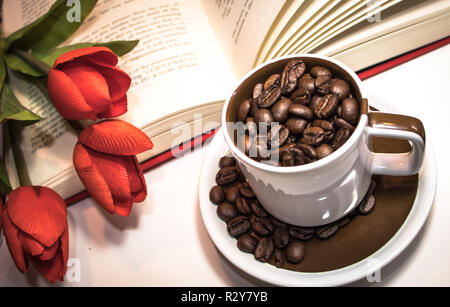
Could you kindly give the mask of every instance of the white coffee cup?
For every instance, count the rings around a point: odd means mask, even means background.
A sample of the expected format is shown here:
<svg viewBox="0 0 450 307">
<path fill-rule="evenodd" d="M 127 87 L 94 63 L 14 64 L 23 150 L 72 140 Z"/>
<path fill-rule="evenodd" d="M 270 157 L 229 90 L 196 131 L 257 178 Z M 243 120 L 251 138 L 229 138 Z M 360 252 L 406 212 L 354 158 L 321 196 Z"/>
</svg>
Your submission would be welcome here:
<svg viewBox="0 0 450 307">
<path fill-rule="evenodd" d="M 226 143 L 261 204 L 272 215 L 280 220 L 290 224 L 308 227 L 328 224 L 342 218 L 359 204 L 365 195 L 371 182 L 372 175 L 387 175 L 404 176 L 418 173 L 423 161 L 425 145 L 425 132 L 420 120 L 407 116 L 369 111 L 367 96 L 361 81 L 350 68 L 336 60 L 328 57 L 308 54 L 302 54 L 278 58 L 260 65 L 249 72 L 239 82 L 235 90 L 226 101 L 222 113 L 222 125 Z M 252 91 L 255 84 L 263 82 L 272 74 L 281 72 L 286 64 L 293 59 L 303 60 L 308 69 L 317 65 L 326 67 L 335 75 L 339 76 L 348 82 L 355 98 L 359 101 L 361 114 L 359 121 L 352 135 L 343 145 L 330 155 L 311 163 L 299 166 L 283 167 L 265 164 L 252 159 L 236 146 L 234 139 L 237 108 L 242 101 L 252 96 Z M 408 140 L 412 148 L 411 152 L 396 154 L 373 153 L 370 148 L 372 136 Z"/>
</svg>

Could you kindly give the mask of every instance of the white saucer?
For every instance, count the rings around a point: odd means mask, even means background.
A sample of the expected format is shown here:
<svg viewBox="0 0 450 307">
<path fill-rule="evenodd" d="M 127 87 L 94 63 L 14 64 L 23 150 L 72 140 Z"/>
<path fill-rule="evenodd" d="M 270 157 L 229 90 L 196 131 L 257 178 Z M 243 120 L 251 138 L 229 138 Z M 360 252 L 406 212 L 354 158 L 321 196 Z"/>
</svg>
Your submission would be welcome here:
<svg viewBox="0 0 450 307">
<path fill-rule="evenodd" d="M 215 176 L 218 170 L 218 160 L 228 152 L 221 128 L 214 137 L 205 156 L 199 180 L 199 199 L 201 212 L 205 226 L 212 240 L 221 253 L 240 269 L 261 280 L 275 285 L 286 286 L 336 286 L 352 282 L 370 276 L 376 271 L 390 262 L 407 247 L 417 234 L 425 222 L 428 216 L 433 203 L 436 186 L 436 170 L 434 158 L 430 144 L 427 144 L 424 164 L 420 173 L 416 197 L 412 208 L 406 220 L 397 232 L 383 247 L 379 249 L 368 258 L 351 265 L 331 271 L 316 273 L 305 273 L 281 269 L 267 263 L 261 263 L 255 260 L 252 254 L 243 253 L 236 247 L 236 240 L 228 235 L 225 223 L 216 216 L 216 206 L 209 201 L 209 191 L 215 184 Z"/>
</svg>

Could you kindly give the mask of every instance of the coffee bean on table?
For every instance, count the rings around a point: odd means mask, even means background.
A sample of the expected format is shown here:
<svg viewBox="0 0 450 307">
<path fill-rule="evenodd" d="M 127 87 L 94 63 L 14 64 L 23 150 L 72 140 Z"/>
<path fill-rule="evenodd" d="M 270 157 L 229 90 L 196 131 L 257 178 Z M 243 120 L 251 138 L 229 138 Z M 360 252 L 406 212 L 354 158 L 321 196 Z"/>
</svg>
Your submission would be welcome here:
<svg viewBox="0 0 450 307">
<path fill-rule="evenodd" d="M 247 253 L 253 253 L 255 250 L 258 243 L 258 239 L 257 239 L 253 236 L 249 234 L 244 234 L 237 239 L 237 246 L 239 249 L 240 250 Z"/>
<path fill-rule="evenodd" d="M 305 246 L 302 242 L 298 241 L 291 241 L 287 247 L 285 251 L 286 255 L 286 260 L 291 263 L 296 264 L 300 263 L 302 261 L 305 254 Z"/>
<path fill-rule="evenodd" d="M 238 211 L 237 209 L 234 205 L 227 202 L 223 202 L 217 207 L 217 211 L 216 211 L 219 218 L 226 222 L 230 221 L 238 215 Z"/>
<path fill-rule="evenodd" d="M 225 193 L 223 187 L 216 185 L 210 191 L 209 197 L 210 197 L 211 202 L 215 204 L 219 204 L 223 202 L 225 198 Z"/>
<path fill-rule="evenodd" d="M 255 259 L 259 261 L 264 263 L 269 262 L 271 258 L 274 251 L 274 246 L 271 238 L 269 237 L 264 237 L 259 240 L 255 250 L 254 255 Z"/>
<path fill-rule="evenodd" d="M 229 234 L 233 237 L 237 237 L 242 235 L 246 233 L 250 230 L 251 226 L 250 222 L 246 216 L 237 216 L 229 221 L 227 224 L 227 229 Z"/>
</svg>

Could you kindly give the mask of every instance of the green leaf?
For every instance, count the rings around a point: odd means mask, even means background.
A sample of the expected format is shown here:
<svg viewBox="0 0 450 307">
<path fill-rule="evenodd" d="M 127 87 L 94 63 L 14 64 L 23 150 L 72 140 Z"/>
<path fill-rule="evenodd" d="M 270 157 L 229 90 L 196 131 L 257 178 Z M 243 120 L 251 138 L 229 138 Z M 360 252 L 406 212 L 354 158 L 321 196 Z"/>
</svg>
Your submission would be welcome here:
<svg viewBox="0 0 450 307">
<path fill-rule="evenodd" d="M 44 75 L 43 73 L 36 69 L 31 65 L 20 57 L 14 54 L 8 53 L 4 56 L 5 61 L 9 68 L 13 70 L 21 72 L 21 73 L 35 77 L 39 77 Z"/>
<path fill-rule="evenodd" d="M 7 194 L 12 191 L 11 183 L 10 183 L 6 169 L 4 165 L 4 162 L 1 158 L 0 160 L 0 191 L 4 193 L 5 194 Z"/>
<path fill-rule="evenodd" d="M 107 47 L 113 51 L 117 56 L 122 56 L 130 52 L 136 47 L 140 40 L 134 40 L 132 41 L 114 41 L 103 43 L 80 43 L 72 45 L 56 48 L 43 52 L 34 52 L 33 55 L 50 66 L 52 67 L 57 58 L 66 52 L 82 48 L 89 47 Z"/>
<path fill-rule="evenodd" d="M 6 74 L 6 69 L 4 61 L 0 59 L 0 89 L 2 88 L 4 80 L 5 80 Z"/>
<path fill-rule="evenodd" d="M 8 86 L 6 83 L 1 90 L 0 99 L 0 123 L 1 123 L 7 120 L 27 121 L 27 124 L 31 124 L 42 119 L 42 118 L 26 108 L 22 105 Z"/>
<path fill-rule="evenodd" d="M 65 41 L 76 31 L 97 3 L 97 0 L 84 0 L 75 2 L 75 7 L 66 6 L 70 3 L 66 0 L 57 0 L 52 6 L 47 13 L 29 25 L 8 36 L 6 39 L 7 46 L 13 46 L 24 50 L 43 51 L 53 48 Z M 80 3 L 79 12 L 80 22 L 76 21 L 71 22 L 68 17 L 70 16 L 74 9 L 77 9 L 77 3 Z"/>
</svg>

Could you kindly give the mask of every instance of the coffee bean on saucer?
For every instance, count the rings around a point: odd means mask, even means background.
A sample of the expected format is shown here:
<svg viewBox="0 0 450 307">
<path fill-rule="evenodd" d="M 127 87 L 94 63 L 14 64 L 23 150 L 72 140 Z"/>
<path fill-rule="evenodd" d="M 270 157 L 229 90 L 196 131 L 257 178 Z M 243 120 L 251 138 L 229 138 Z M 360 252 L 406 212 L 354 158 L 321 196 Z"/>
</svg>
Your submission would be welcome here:
<svg viewBox="0 0 450 307">
<path fill-rule="evenodd" d="M 235 185 L 228 188 L 225 194 L 225 198 L 227 202 L 234 204 L 236 203 L 236 199 L 240 196 L 239 189 L 240 188 L 236 185 Z"/>
<path fill-rule="evenodd" d="M 223 202 L 225 198 L 225 193 L 223 187 L 216 185 L 210 191 L 209 197 L 210 197 L 211 202 L 215 204 L 219 204 Z"/>
<path fill-rule="evenodd" d="M 282 251 L 278 249 L 275 249 L 274 252 L 273 256 L 276 268 L 282 268 L 284 265 L 284 255 Z"/>
<path fill-rule="evenodd" d="M 313 228 L 309 228 L 297 226 L 289 225 L 288 231 L 290 236 L 295 239 L 306 241 L 312 239 L 314 236 L 315 232 Z"/>
<path fill-rule="evenodd" d="M 230 184 L 236 181 L 239 177 L 239 175 L 236 169 L 236 167 L 232 166 L 230 167 L 225 167 L 221 169 L 220 170 L 217 174 L 216 177 L 216 183 L 223 186 L 226 185 Z"/>
<path fill-rule="evenodd" d="M 227 229 L 230 236 L 234 237 L 238 237 L 246 233 L 250 230 L 251 226 L 250 222 L 246 216 L 237 216 L 229 221 L 227 224 Z"/>
<path fill-rule="evenodd" d="M 234 166 L 236 165 L 236 161 L 234 157 L 223 156 L 219 161 L 219 167 L 221 168 Z"/>
<path fill-rule="evenodd" d="M 249 204 L 246 199 L 247 198 L 242 197 L 238 197 L 236 200 L 236 207 L 240 214 L 247 215 L 247 216 L 251 214 L 252 212 L 252 211 Z"/>
<path fill-rule="evenodd" d="M 258 243 L 258 239 L 257 239 L 253 236 L 249 234 L 244 234 L 237 239 L 237 246 L 239 249 L 240 250 L 247 253 L 253 253 L 255 250 Z"/>
<path fill-rule="evenodd" d="M 253 212 L 256 216 L 263 217 L 268 217 L 269 215 L 265 209 L 260 205 L 258 201 L 252 201 L 254 200 L 248 202 L 250 202 L 250 207 Z"/>
<path fill-rule="evenodd" d="M 363 201 L 358 207 L 358 212 L 363 215 L 367 215 L 368 214 L 374 209 L 375 205 L 375 199 L 374 195 L 370 195 L 365 199 Z"/>
<path fill-rule="evenodd" d="M 253 216 L 251 219 L 252 228 L 254 231 L 262 236 L 267 236 L 272 233 L 273 229 L 273 225 L 271 223 L 268 219 L 256 216 Z"/>
<path fill-rule="evenodd" d="M 333 224 L 330 224 L 316 228 L 315 233 L 316 237 L 322 240 L 328 239 L 329 238 L 335 234 L 338 230 L 339 228 L 337 224 L 335 223 L 331 223 Z"/>
<path fill-rule="evenodd" d="M 287 247 L 285 251 L 286 256 L 286 260 L 291 263 L 296 264 L 300 263 L 302 261 L 305 254 L 305 246 L 302 242 L 298 241 L 291 241 Z"/>
<path fill-rule="evenodd" d="M 273 234 L 273 238 L 274 246 L 279 249 L 283 249 L 288 245 L 290 238 L 289 239 L 289 234 L 287 228 L 279 227 L 278 227 L 274 229 Z"/>
<path fill-rule="evenodd" d="M 245 197 L 248 198 L 254 198 L 255 196 L 254 192 L 249 188 L 248 188 L 243 187 L 239 189 L 240 194 Z"/>
<path fill-rule="evenodd" d="M 238 215 L 238 212 L 235 206 L 234 205 L 227 202 L 222 202 L 217 208 L 217 214 L 219 218 L 226 222 L 230 221 Z"/>
<path fill-rule="evenodd" d="M 264 263 L 269 262 L 271 258 L 274 251 L 274 246 L 271 238 L 269 237 L 264 237 L 259 240 L 255 250 L 254 255 L 255 259 L 259 261 Z"/>
</svg>

